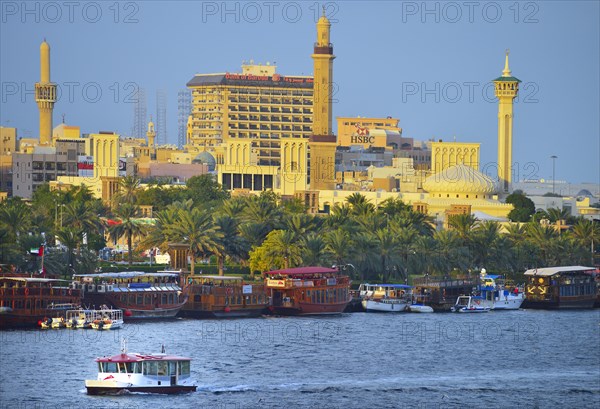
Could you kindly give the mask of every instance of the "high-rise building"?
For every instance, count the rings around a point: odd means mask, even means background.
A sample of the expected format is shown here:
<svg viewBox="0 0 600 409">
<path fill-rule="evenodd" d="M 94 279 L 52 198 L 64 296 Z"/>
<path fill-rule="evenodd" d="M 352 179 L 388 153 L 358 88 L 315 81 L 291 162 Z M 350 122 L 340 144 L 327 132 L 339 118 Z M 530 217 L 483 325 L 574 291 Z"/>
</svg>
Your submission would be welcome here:
<svg viewBox="0 0 600 409">
<path fill-rule="evenodd" d="M 162 90 L 158 90 L 156 93 L 156 143 L 159 145 L 165 145 L 168 143 L 167 124 L 167 96 L 166 91 Z"/>
<path fill-rule="evenodd" d="M 286 76 L 276 73 L 276 65 L 255 64 L 251 60 L 249 64 L 242 64 L 242 73 L 196 74 L 186 85 L 192 90 L 192 133 L 188 150 L 192 152 L 215 151 L 220 144 L 232 141 L 249 141 L 248 154 L 254 157 L 257 166 L 281 166 L 281 138 L 308 138 L 313 132 L 313 78 L 309 76 Z M 247 164 L 240 161 L 239 166 Z"/>
<path fill-rule="evenodd" d="M 495 94 L 499 101 L 498 120 L 498 169 L 499 193 L 509 193 L 511 190 L 512 174 L 512 141 L 513 119 L 513 100 L 517 96 L 519 83 L 522 82 L 517 78 L 512 76 L 509 66 L 509 51 L 506 52 L 505 66 L 501 76 L 493 80 L 495 85 Z"/>
<path fill-rule="evenodd" d="M 144 138 L 145 136 L 147 121 L 147 105 L 145 89 L 140 87 L 139 86 L 135 94 L 135 101 L 133 106 L 134 114 L 134 119 L 133 123 L 132 136 L 135 138 Z"/>
<path fill-rule="evenodd" d="M 40 47 L 40 81 L 35 84 L 35 97 L 39 111 L 39 132 L 40 144 L 45 145 L 50 145 L 52 141 L 52 123 L 53 107 L 56 100 L 56 84 L 52 83 L 50 79 L 50 46 L 44 39 Z"/>
<path fill-rule="evenodd" d="M 177 146 L 181 149 L 187 142 L 187 124 L 188 118 L 191 113 L 191 93 L 189 89 L 185 89 L 178 92 L 178 133 Z"/>
<path fill-rule="evenodd" d="M 333 46 L 330 41 L 330 32 L 331 24 L 325 15 L 325 7 L 323 13 L 317 23 L 317 38 L 312 56 L 314 63 L 314 104 L 313 133 L 308 144 L 310 152 L 310 190 L 329 190 L 334 189 L 336 183 L 335 174 L 335 158 L 337 143 L 336 137 L 332 132 L 332 91 L 334 87 L 333 78 Z"/>
</svg>

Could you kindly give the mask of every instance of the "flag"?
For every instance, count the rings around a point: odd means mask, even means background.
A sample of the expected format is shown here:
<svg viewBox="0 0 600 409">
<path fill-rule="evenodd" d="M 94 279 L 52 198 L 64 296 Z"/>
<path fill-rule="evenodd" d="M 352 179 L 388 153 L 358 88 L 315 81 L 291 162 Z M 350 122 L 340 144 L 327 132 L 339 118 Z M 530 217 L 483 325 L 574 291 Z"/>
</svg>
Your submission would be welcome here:
<svg viewBox="0 0 600 409">
<path fill-rule="evenodd" d="M 44 245 L 42 245 L 39 247 L 38 254 L 39 256 L 43 256 L 44 254 Z"/>
</svg>

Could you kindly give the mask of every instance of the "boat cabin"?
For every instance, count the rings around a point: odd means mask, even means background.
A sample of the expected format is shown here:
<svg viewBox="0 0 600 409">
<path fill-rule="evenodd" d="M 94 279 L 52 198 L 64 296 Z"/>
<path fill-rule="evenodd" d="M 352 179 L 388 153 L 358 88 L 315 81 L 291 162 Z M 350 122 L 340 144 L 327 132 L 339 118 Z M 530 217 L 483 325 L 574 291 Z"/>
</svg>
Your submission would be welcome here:
<svg viewBox="0 0 600 409">
<path fill-rule="evenodd" d="M 160 354 L 151 354 L 147 355 L 134 353 L 128 353 L 107 357 L 97 358 L 96 361 L 98 365 L 98 380 L 105 380 L 111 377 L 118 379 L 124 375 L 134 384 L 138 384 L 146 386 L 151 385 L 178 385 L 179 381 L 190 377 L 190 358 L 181 357 L 172 355 Z"/>
</svg>

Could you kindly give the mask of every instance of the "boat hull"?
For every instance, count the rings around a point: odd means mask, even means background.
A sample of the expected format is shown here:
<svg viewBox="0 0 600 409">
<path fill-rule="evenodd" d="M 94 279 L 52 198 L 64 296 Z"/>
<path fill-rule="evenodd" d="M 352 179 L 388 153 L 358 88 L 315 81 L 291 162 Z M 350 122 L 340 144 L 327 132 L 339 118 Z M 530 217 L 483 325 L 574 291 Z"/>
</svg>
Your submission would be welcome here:
<svg viewBox="0 0 600 409">
<path fill-rule="evenodd" d="M 408 303 L 404 301 L 400 302 L 384 302 L 373 300 L 363 300 L 362 303 L 364 309 L 368 312 L 403 312 L 407 311 Z"/>
<path fill-rule="evenodd" d="M 407 307 L 407 311 L 417 313 L 433 313 L 434 311 L 433 307 L 423 305 L 413 304 L 414 305 L 410 305 Z"/>
<path fill-rule="evenodd" d="M 141 393 L 170 394 L 177 394 L 195 392 L 198 386 L 193 385 L 176 385 L 154 386 L 110 386 L 87 384 L 90 382 L 86 381 L 87 395 L 117 395 L 134 392 Z"/>
<path fill-rule="evenodd" d="M 262 308 L 241 309 L 237 310 L 233 309 L 227 312 L 224 310 L 215 310 L 211 311 L 201 310 L 193 310 L 185 309 L 180 311 L 179 316 L 187 318 L 197 318 L 201 319 L 206 318 L 210 319 L 215 318 L 251 318 L 260 317 L 265 311 L 267 307 L 260 307 Z"/>
<path fill-rule="evenodd" d="M 123 309 L 125 313 L 124 316 L 125 321 L 132 320 L 160 319 L 166 319 L 175 318 L 183 306 L 182 304 L 174 308 L 166 308 L 144 309 L 137 309 L 133 308 L 121 307 L 117 305 L 117 307 Z"/>
<path fill-rule="evenodd" d="M 523 308 L 534 309 L 591 309 L 594 305 L 595 299 L 591 297 L 587 298 L 583 298 L 552 300 L 546 300 L 540 301 L 529 299 L 525 300 L 522 306 Z"/>
<path fill-rule="evenodd" d="M 492 310 L 516 310 L 520 309 L 525 299 L 521 297 L 513 297 L 515 298 L 510 298 L 498 300 L 495 300 L 493 306 Z"/>
<path fill-rule="evenodd" d="M 334 315 L 341 314 L 349 303 L 349 302 L 325 304 L 300 303 L 296 306 L 273 306 L 269 308 L 272 313 L 276 315 L 294 316 L 309 315 Z"/>
</svg>

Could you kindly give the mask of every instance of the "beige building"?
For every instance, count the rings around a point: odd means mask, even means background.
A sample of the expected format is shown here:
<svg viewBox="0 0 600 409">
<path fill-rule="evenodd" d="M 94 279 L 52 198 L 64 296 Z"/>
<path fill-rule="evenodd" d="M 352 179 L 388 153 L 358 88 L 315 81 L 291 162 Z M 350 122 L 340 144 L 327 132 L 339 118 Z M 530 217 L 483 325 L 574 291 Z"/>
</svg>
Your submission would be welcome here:
<svg viewBox="0 0 600 409">
<path fill-rule="evenodd" d="M 402 129 L 398 127 L 399 119 L 389 117 L 387 118 L 366 118 L 358 116 L 359 117 L 337 117 L 337 142 L 339 146 L 354 146 L 359 145 L 366 149 L 373 147 L 399 149 L 404 143 L 412 145 L 412 140 L 403 140 L 402 135 Z"/>
<path fill-rule="evenodd" d="M 6 193 L 6 196 L 12 196 L 13 185 L 12 176 L 12 161 L 13 155 L 17 150 L 17 133 L 16 128 L 2 127 L 0 125 L 0 192 Z"/>
<path fill-rule="evenodd" d="M 462 164 L 471 167 L 476 170 L 479 170 L 480 152 L 480 143 L 444 142 L 440 140 L 437 142 L 431 142 L 431 173 L 436 174 L 458 164 Z"/>
</svg>

